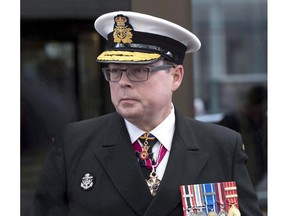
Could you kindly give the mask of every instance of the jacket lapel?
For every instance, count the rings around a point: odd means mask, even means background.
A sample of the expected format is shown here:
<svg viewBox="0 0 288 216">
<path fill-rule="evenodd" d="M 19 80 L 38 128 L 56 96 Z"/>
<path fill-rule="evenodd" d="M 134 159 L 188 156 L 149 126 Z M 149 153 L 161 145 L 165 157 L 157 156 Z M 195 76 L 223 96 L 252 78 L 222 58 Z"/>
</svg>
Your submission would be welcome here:
<svg viewBox="0 0 288 216">
<path fill-rule="evenodd" d="M 115 114 L 116 116 L 111 123 L 107 125 L 107 132 L 106 137 L 103 133 L 103 140 L 97 140 L 103 143 L 102 147 L 95 150 L 95 154 L 110 178 L 113 183 L 119 192 L 126 201 L 139 215 L 143 215 L 152 198 L 148 189 L 147 185 L 140 167 L 138 163 L 124 122 L 122 118 L 117 114 Z"/>
<path fill-rule="evenodd" d="M 151 215 L 155 215 L 159 216 L 163 215 L 167 215 L 181 202 L 180 185 L 191 184 L 195 183 L 199 174 L 206 164 L 209 157 L 207 153 L 199 151 L 197 140 L 194 134 L 190 124 L 185 120 L 183 116 L 176 112 L 176 127 L 172 145 L 171 151 L 165 173 L 161 182 L 159 190 L 147 209 L 145 213 L 146 216 Z"/>
</svg>

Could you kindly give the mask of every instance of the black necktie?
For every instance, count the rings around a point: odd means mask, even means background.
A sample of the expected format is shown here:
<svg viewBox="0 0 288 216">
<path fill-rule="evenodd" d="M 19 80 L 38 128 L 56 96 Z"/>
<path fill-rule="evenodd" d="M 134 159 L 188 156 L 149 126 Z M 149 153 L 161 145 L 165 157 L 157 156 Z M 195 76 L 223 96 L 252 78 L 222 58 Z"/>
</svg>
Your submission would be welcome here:
<svg viewBox="0 0 288 216">
<path fill-rule="evenodd" d="M 151 171 L 151 164 L 154 165 L 155 163 L 153 156 L 152 149 L 154 145 L 158 141 L 156 137 L 151 134 L 148 133 L 144 133 L 143 135 L 139 137 L 139 139 L 142 145 L 142 150 L 141 152 L 137 151 L 135 151 L 139 161 L 139 163 L 142 169 L 145 179 L 148 179 Z"/>
</svg>

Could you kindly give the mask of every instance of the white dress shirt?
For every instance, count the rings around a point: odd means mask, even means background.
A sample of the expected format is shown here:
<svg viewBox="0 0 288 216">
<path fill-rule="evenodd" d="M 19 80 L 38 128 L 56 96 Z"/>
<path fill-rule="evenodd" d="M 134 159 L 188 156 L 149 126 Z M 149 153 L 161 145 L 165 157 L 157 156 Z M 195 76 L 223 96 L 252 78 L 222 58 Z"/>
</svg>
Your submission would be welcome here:
<svg viewBox="0 0 288 216">
<path fill-rule="evenodd" d="M 156 160 L 157 159 L 160 146 L 160 143 L 165 147 L 167 151 L 164 157 L 157 167 L 156 170 L 159 179 L 161 180 L 163 177 L 167 164 L 170 153 L 172 142 L 173 137 L 175 129 L 175 112 L 173 104 L 172 107 L 170 114 L 155 128 L 151 131 L 144 131 L 140 129 L 125 119 L 125 122 L 130 138 L 132 144 L 142 135 L 147 132 L 152 134 L 157 138 L 159 142 L 155 143 L 152 149 L 154 160 Z"/>
</svg>

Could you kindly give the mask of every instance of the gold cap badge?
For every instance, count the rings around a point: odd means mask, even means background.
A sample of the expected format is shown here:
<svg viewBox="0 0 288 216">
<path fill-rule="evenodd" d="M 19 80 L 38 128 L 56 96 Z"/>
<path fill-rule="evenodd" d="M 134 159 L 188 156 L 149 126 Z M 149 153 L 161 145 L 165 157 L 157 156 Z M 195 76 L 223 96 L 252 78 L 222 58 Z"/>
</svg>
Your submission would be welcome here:
<svg viewBox="0 0 288 216">
<path fill-rule="evenodd" d="M 115 43 L 119 43 L 128 44 L 134 42 L 132 41 L 133 33 L 132 35 L 133 28 L 129 23 L 128 18 L 122 15 L 119 15 L 114 18 L 115 23 L 114 26 L 113 34 L 114 40 Z"/>
</svg>

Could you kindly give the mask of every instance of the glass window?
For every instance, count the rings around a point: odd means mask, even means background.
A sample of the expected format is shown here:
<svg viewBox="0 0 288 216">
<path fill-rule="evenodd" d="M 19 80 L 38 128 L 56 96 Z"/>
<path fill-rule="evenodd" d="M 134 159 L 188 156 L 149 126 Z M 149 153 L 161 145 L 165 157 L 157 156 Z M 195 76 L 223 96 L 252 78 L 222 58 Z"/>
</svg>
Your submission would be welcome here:
<svg viewBox="0 0 288 216">
<path fill-rule="evenodd" d="M 218 121 L 225 113 L 235 109 L 243 104 L 246 96 L 251 89 L 256 86 L 261 86 L 266 87 L 267 75 L 267 24 L 267 15 L 266 0 L 237 0 L 233 1 L 223 0 L 214 1 L 204 0 L 192 0 L 192 11 L 193 31 L 200 39 L 202 43 L 201 49 L 193 55 L 195 77 L 194 81 L 195 91 L 195 95 L 196 117 L 206 121 Z"/>
</svg>

